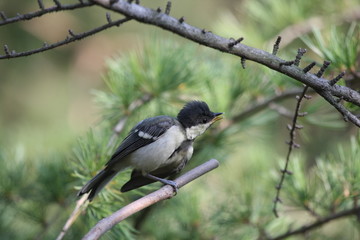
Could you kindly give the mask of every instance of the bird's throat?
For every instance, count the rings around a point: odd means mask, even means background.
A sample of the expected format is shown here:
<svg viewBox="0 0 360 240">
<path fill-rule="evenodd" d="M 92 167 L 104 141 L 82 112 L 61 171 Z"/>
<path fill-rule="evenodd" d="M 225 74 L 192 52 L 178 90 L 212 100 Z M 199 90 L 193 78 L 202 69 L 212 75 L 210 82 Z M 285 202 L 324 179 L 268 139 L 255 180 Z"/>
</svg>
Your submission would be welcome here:
<svg viewBox="0 0 360 240">
<path fill-rule="evenodd" d="M 202 124 L 190 127 L 191 128 L 186 128 L 186 136 L 188 140 L 193 140 L 197 137 L 204 133 L 206 130 L 212 124 L 210 123 L 205 123 L 207 124 Z"/>
</svg>

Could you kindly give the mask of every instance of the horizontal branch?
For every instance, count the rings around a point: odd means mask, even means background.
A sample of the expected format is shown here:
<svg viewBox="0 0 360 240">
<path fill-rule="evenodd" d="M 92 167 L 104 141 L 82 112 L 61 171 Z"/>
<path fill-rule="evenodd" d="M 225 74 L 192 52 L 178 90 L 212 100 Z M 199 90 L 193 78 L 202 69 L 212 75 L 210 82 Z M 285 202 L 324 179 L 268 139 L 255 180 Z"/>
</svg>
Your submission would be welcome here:
<svg viewBox="0 0 360 240">
<path fill-rule="evenodd" d="M 122 0 L 117 0 L 113 1 L 107 0 L 91 0 L 96 4 L 119 13 L 143 23 L 150 24 L 159 27 L 205 46 L 240 57 L 244 59 L 253 61 L 261 64 L 301 82 L 317 91 L 325 91 L 334 96 L 339 97 L 360 107 L 360 93 L 354 90 L 344 86 L 329 84 L 329 80 L 322 78 L 310 73 L 306 73 L 300 68 L 292 64 L 287 64 L 288 62 L 268 52 L 239 43 L 234 45 L 232 39 L 228 39 L 192 26 L 185 22 L 158 11 L 154 10 Z"/>
<path fill-rule="evenodd" d="M 174 188 L 168 185 L 166 185 L 160 189 L 141 198 L 131 203 L 117 211 L 111 215 L 99 221 L 83 238 L 83 240 L 91 240 L 100 238 L 105 232 L 109 230 L 115 225 L 130 216 L 137 212 L 158 202 L 172 197 L 174 194 Z M 212 170 L 218 167 L 219 163 L 216 159 L 212 159 L 199 166 L 187 172 L 178 178 L 174 180 L 180 188 L 188 183 Z"/>
<path fill-rule="evenodd" d="M 27 56 L 46 51 L 60 46 L 68 44 L 72 42 L 77 41 L 105 30 L 114 26 L 118 26 L 121 24 L 131 20 L 131 19 L 127 18 L 123 18 L 116 21 L 112 21 L 86 32 L 76 34 L 69 30 L 70 36 L 68 36 L 62 41 L 57 42 L 52 44 L 48 44 L 44 43 L 42 47 L 28 51 L 16 53 L 14 50 L 9 50 L 7 45 L 4 46 L 5 50 L 5 55 L 0 55 L 0 59 L 8 59 Z"/>
<path fill-rule="evenodd" d="M 360 207 L 356 207 L 351 209 L 339 212 L 328 216 L 324 218 L 307 225 L 305 225 L 295 230 L 291 231 L 289 231 L 286 233 L 273 238 L 270 238 L 270 240 L 278 240 L 285 239 L 291 236 L 302 234 L 303 234 L 321 226 L 331 221 L 345 217 L 347 217 L 353 215 L 358 217 L 359 219 L 360 213 Z"/>
<path fill-rule="evenodd" d="M 13 17 L 5 17 L 5 13 L 3 11 L 2 14 L 4 16 L 0 22 L 0 26 L 26 20 L 30 20 L 34 18 L 40 17 L 46 14 L 56 12 L 68 10 L 72 10 L 87 7 L 94 5 L 94 3 L 90 2 L 78 2 L 80 3 L 72 4 L 66 4 L 59 6 L 56 5 L 48 8 L 41 9 L 37 11 L 29 13 L 23 14 L 18 14 L 17 16 Z"/>
</svg>

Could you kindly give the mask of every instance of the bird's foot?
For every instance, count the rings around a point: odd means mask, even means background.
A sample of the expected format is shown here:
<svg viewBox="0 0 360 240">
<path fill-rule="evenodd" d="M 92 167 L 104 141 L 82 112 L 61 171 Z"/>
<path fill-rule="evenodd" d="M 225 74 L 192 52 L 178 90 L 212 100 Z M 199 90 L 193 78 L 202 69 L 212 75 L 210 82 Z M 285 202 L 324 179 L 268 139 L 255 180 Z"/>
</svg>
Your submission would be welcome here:
<svg viewBox="0 0 360 240">
<path fill-rule="evenodd" d="M 174 195 L 173 196 L 177 195 L 179 187 L 178 189 L 178 187 L 177 183 L 174 181 L 170 180 L 157 177 L 148 173 L 145 175 L 144 176 L 150 179 L 158 181 L 166 185 L 171 185 L 169 186 L 173 187 L 174 191 Z"/>
<path fill-rule="evenodd" d="M 174 195 L 172 196 L 176 196 L 178 192 L 178 188 L 179 189 L 177 184 L 176 182 L 171 180 L 164 179 L 162 179 L 166 181 L 162 182 L 163 183 L 167 185 L 169 185 L 173 188 L 174 192 Z"/>
</svg>

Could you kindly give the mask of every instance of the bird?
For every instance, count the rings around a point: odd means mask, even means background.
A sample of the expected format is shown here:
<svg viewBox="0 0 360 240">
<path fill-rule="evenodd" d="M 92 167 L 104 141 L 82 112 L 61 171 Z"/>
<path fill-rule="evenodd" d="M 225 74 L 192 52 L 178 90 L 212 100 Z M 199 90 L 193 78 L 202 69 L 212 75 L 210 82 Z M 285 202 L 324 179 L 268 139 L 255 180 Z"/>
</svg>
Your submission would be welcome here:
<svg viewBox="0 0 360 240">
<path fill-rule="evenodd" d="M 133 169 L 131 175 L 130 180 L 123 185 L 119 191 L 126 192 L 143 186 L 158 181 L 166 185 L 172 186 L 177 194 L 178 187 L 175 182 L 166 178 L 180 172 L 191 158 L 193 154 L 193 144 L 195 139 L 202 134 L 215 122 L 223 118 L 223 112 L 216 113 L 212 112 L 204 101 L 193 100 L 185 104 L 176 117 L 163 115 L 148 118 L 141 121 L 134 126 L 115 151 L 102 170 L 94 177 L 84 185 L 78 193 L 78 196 L 88 193 L 88 200 L 91 202 L 104 186 L 108 183 L 120 172 L 130 167 Z"/>
</svg>

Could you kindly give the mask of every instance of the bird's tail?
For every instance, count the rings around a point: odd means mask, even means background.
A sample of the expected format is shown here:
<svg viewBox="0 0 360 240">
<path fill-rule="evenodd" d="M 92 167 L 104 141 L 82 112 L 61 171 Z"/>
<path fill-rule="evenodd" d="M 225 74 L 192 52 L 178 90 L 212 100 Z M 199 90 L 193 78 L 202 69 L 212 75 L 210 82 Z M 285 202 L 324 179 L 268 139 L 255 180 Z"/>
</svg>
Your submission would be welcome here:
<svg viewBox="0 0 360 240">
<path fill-rule="evenodd" d="M 90 192 L 88 199 L 90 201 L 94 200 L 93 199 L 100 191 L 118 172 L 118 171 L 111 170 L 110 168 L 106 168 L 101 171 L 93 178 L 79 191 L 77 195 L 80 196 L 86 193 Z"/>
</svg>

